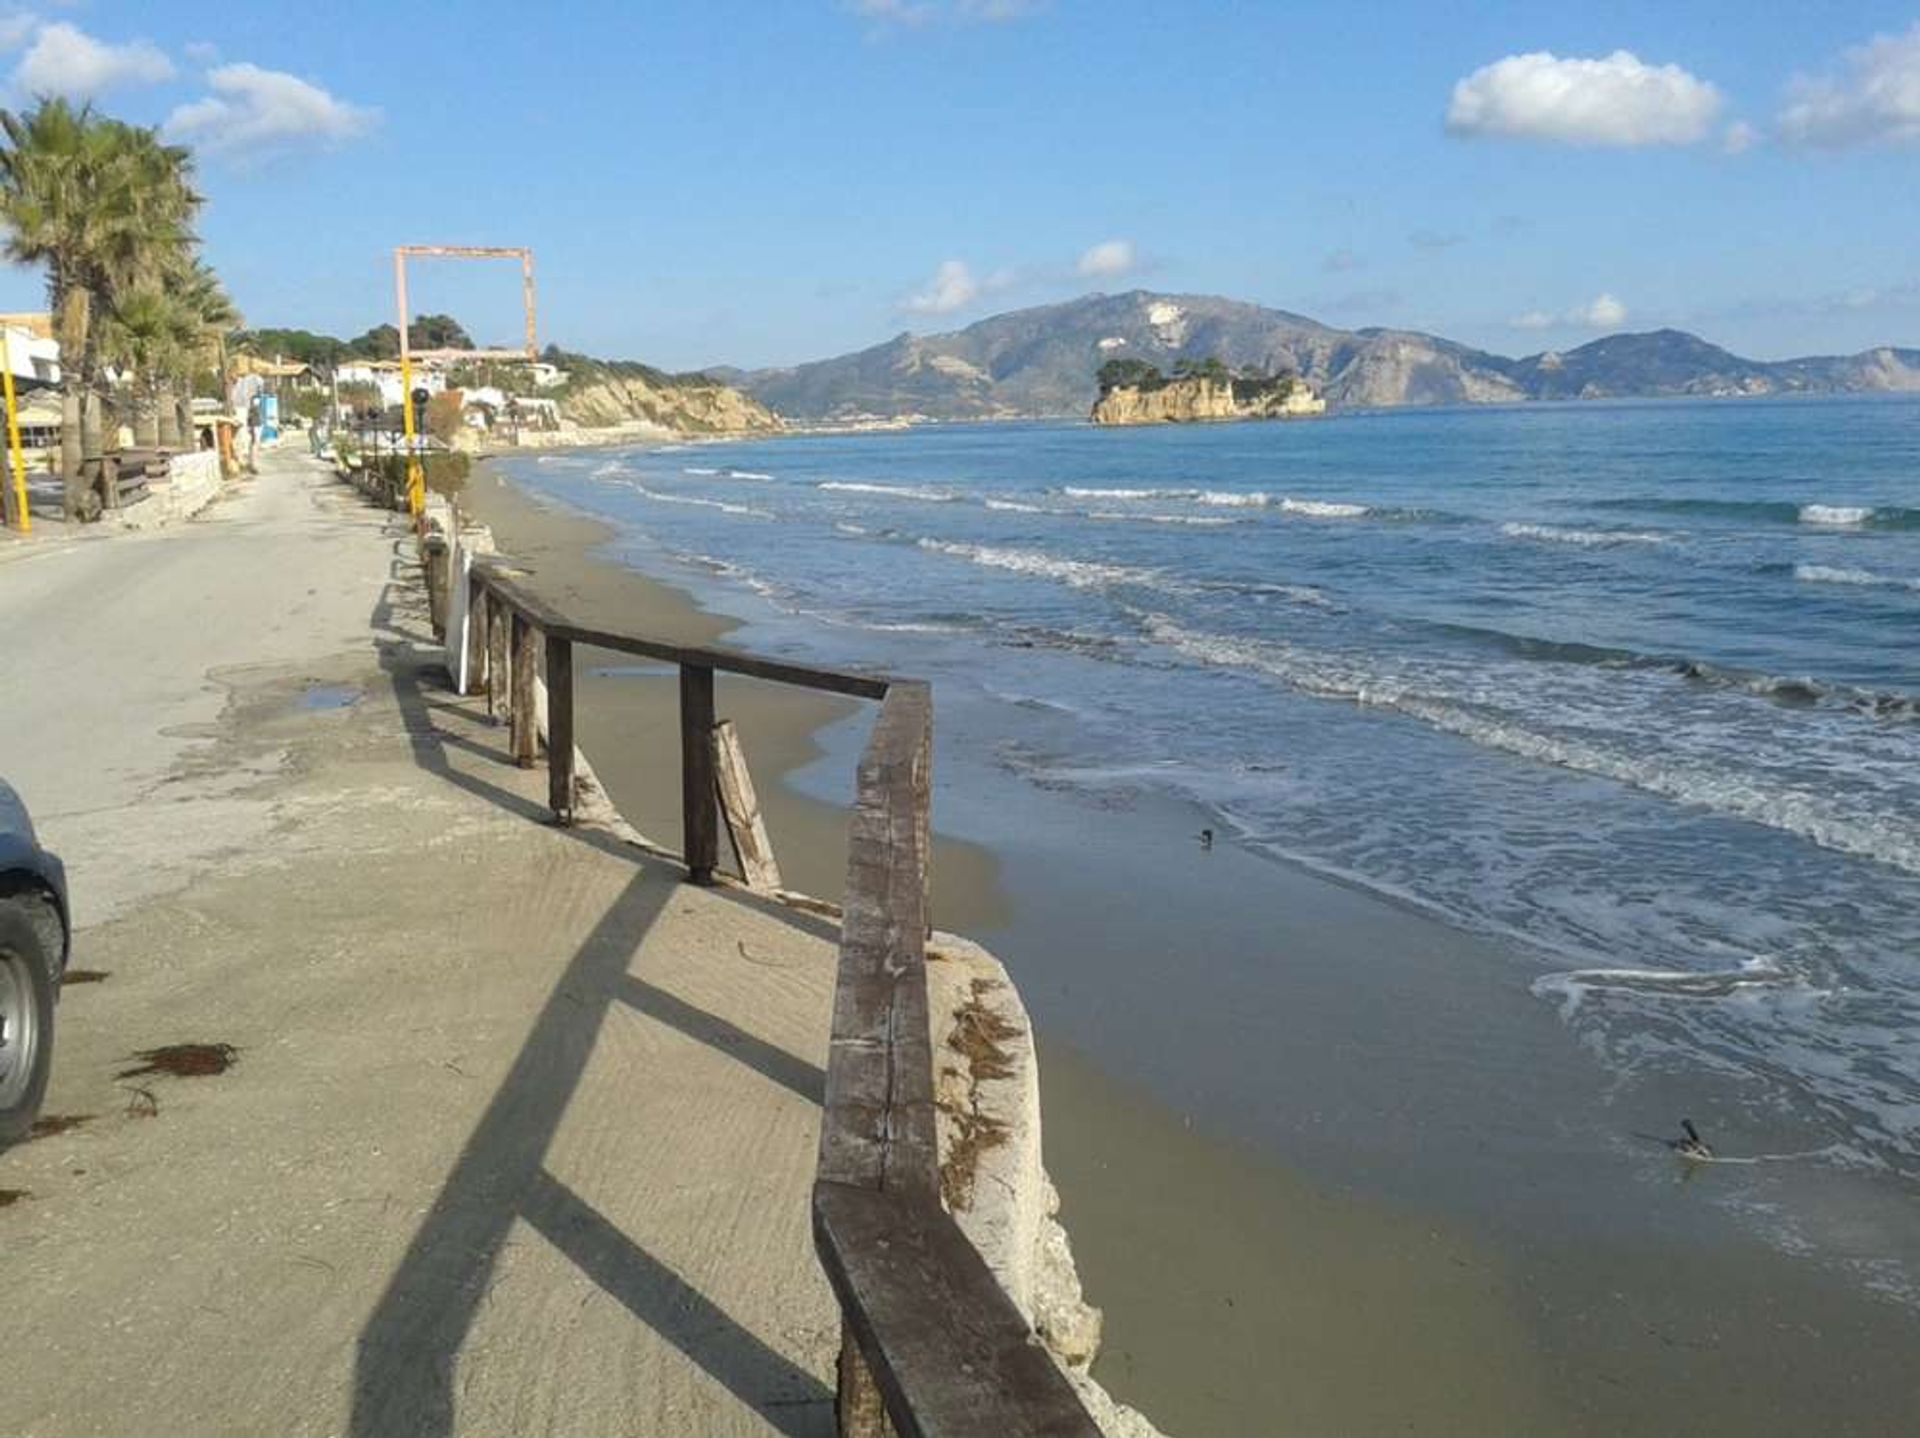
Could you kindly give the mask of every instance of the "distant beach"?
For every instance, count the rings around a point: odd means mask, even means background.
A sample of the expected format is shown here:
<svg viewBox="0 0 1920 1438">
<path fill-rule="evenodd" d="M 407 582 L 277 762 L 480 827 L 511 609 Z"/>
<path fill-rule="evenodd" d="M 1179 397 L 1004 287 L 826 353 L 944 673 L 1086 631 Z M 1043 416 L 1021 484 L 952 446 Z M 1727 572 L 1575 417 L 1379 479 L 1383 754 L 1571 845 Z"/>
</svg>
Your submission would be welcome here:
<svg viewBox="0 0 1920 1438">
<path fill-rule="evenodd" d="M 1863 1374 L 1891 1372 L 1920 1336 L 1920 1315 L 1843 1264 L 1806 1262 L 1734 1217 L 1743 1204 L 1798 1210 L 1896 1249 L 1913 1238 L 1897 1188 L 1837 1184 L 1809 1165 L 1683 1169 L 1659 1140 L 1704 1092 L 1685 1076 L 1643 1076 L 1622 1112 L 1616 1075 L 1568 1037 L 1556 1009 L 1532 992 L 1537 957 L 1228 843 L 1204 854 L 1193 839 L 1207 811 L 1141 784 L 1098 795 L 943 760 L 937 802 L 937 921 L 985 942 L 1007 961 L 1039 1026 L 1049 1155 L 1091 1300 L 1108 1310 L 1101 1379 L 1172 1433 L 1237 1433 L 1289 1419 L 1309 1432 L 1469 1432 L 1891 1432 L 1898 1406 Z M 844 813 L 824 796 L 845 792 L 859 725 L 841 705 L 740 687 L 721 701 L 743 729 L 788 878 L 808 890 L 835 893 Z M 530 499 L 491 465 L 475 474 L 469 501 L 509 550 L 582 603 L 711 640 L 738 623 L 635 568 L 636 548 L 612 528 L 545 496 Z M 615 663 L 586 666 L 581 737 L 615 797 L 644 830 L 675 840 L 674 770 L 647 758 L 669 750 L 671 689 L 664 679 Z M 979 722 L 978 696 L 939 694 L 949 728 Z"/>
</svg>

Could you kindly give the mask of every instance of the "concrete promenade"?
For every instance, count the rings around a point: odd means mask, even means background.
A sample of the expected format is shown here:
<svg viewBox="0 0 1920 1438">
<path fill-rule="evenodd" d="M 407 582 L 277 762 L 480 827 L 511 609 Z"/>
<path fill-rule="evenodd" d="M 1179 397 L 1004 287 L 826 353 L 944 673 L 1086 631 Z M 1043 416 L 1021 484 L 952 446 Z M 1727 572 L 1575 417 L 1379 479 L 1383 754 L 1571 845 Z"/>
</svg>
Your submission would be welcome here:
<svg viewBox="0 0 1920 1438">
<path fill-rule="evenodd" d="M 194 522 L 156 532 L 0 550 L 0 772 L 19 787 L 71 870 L 79 926 L 73 965 L 108 977 L 71 986 L 62 1002 L 49 1113 L 86 1122 L 0 1155 L 0 1188 L 26 1194 L 0 1211 L 0 1338 L 10 1431 L 21 1434 L 829 1433 L 837 1313 L 812 1257 L 807 1222 L 836 935 L 826 923 L 731 892 L 682 887 L 675 868 L 596 834 L 545 826 L 544 772 L 516 770 L 481 707 L 445 692 L 404 525 L 367 505 L 305 456 L 282 451 Z M 184 1042 L 235 1046 L 234 1067 L 214 1077 L 125 1076 L 141 1051 Z"/>
</svg>

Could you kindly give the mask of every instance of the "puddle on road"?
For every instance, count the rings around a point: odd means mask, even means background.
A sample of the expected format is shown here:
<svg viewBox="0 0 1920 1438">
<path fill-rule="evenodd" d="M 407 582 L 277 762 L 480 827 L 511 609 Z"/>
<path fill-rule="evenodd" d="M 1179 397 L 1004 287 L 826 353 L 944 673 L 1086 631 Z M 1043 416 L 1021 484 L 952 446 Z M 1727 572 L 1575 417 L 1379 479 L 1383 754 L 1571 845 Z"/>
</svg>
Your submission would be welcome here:
<svg viewBox="0 0 1920 1438">
<path fill-rule="evenodd" d="M 297 707 L 304 711 L 321 712 L 345 709 L 358 702 L 364 693 L 358 686 L 342 684 L 308 684 L 297 701 Z"/>
</svg>

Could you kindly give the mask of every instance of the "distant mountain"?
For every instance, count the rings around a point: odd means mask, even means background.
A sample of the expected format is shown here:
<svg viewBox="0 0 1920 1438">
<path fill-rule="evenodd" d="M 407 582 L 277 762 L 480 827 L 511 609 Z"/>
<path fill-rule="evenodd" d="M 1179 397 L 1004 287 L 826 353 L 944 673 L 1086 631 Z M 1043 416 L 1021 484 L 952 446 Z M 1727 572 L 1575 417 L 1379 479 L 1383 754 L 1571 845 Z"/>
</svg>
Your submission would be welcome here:
<svg viewBox="0 0 1920 1438">
<path fill-rule="evenodd" d="M 1680 330 L 1613 335 L 1570 350 L 1511 359 L 1420 332 L 1382 329 L 1340 330 L 1299 315 L 1217 297 L 1131 292 L 1008 312 L 943 335 L 906 334 L 857 353 L 781 369 L 708 371 L 791 419 L 813 420 L 913 416 L 944 419 L 1085 416 L 1096 398 L 1095 373 L 1107 359 L 1131 356 L 1170 370 L 1175 360 L 1218 357 L 1233 367 L 1300 374 L 1334 406 L 1348 408 L 1586 398 L 1920 390 L 1920 349 L 1877 349 L 1856 355 L 1767 362 L 1747 360 Z"/>
</svg>

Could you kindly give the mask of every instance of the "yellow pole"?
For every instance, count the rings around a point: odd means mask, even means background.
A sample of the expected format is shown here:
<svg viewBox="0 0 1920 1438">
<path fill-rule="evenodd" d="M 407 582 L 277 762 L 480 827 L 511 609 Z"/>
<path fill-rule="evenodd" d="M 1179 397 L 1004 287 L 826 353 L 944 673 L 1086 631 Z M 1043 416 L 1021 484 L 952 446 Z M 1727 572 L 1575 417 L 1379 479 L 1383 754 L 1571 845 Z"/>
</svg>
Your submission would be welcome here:
<svg viewBox="0 0 1920 1438">
<path fill-rule="evenodd" d="M 11 364 L 10 330 L 0 324 L 0 384 L 3 384 L 9 447 L 11 458 L 17 521 L 22 534 L 31 534 L 31 517 L 26 485 L 25 465 L 19 431 L 15 389 Z"/>
<path fill-rule="evenodd" d="M 409 514 L 417 520 L 424 510 L 425 473 L 415 451 L 416 429 L 413 409 L 408 310 L 405 264 L 405 247 L 395 247 L 395 263 L 403 410 L 403 431 L 406 444 L 406 455 Z"/>
</svg>

